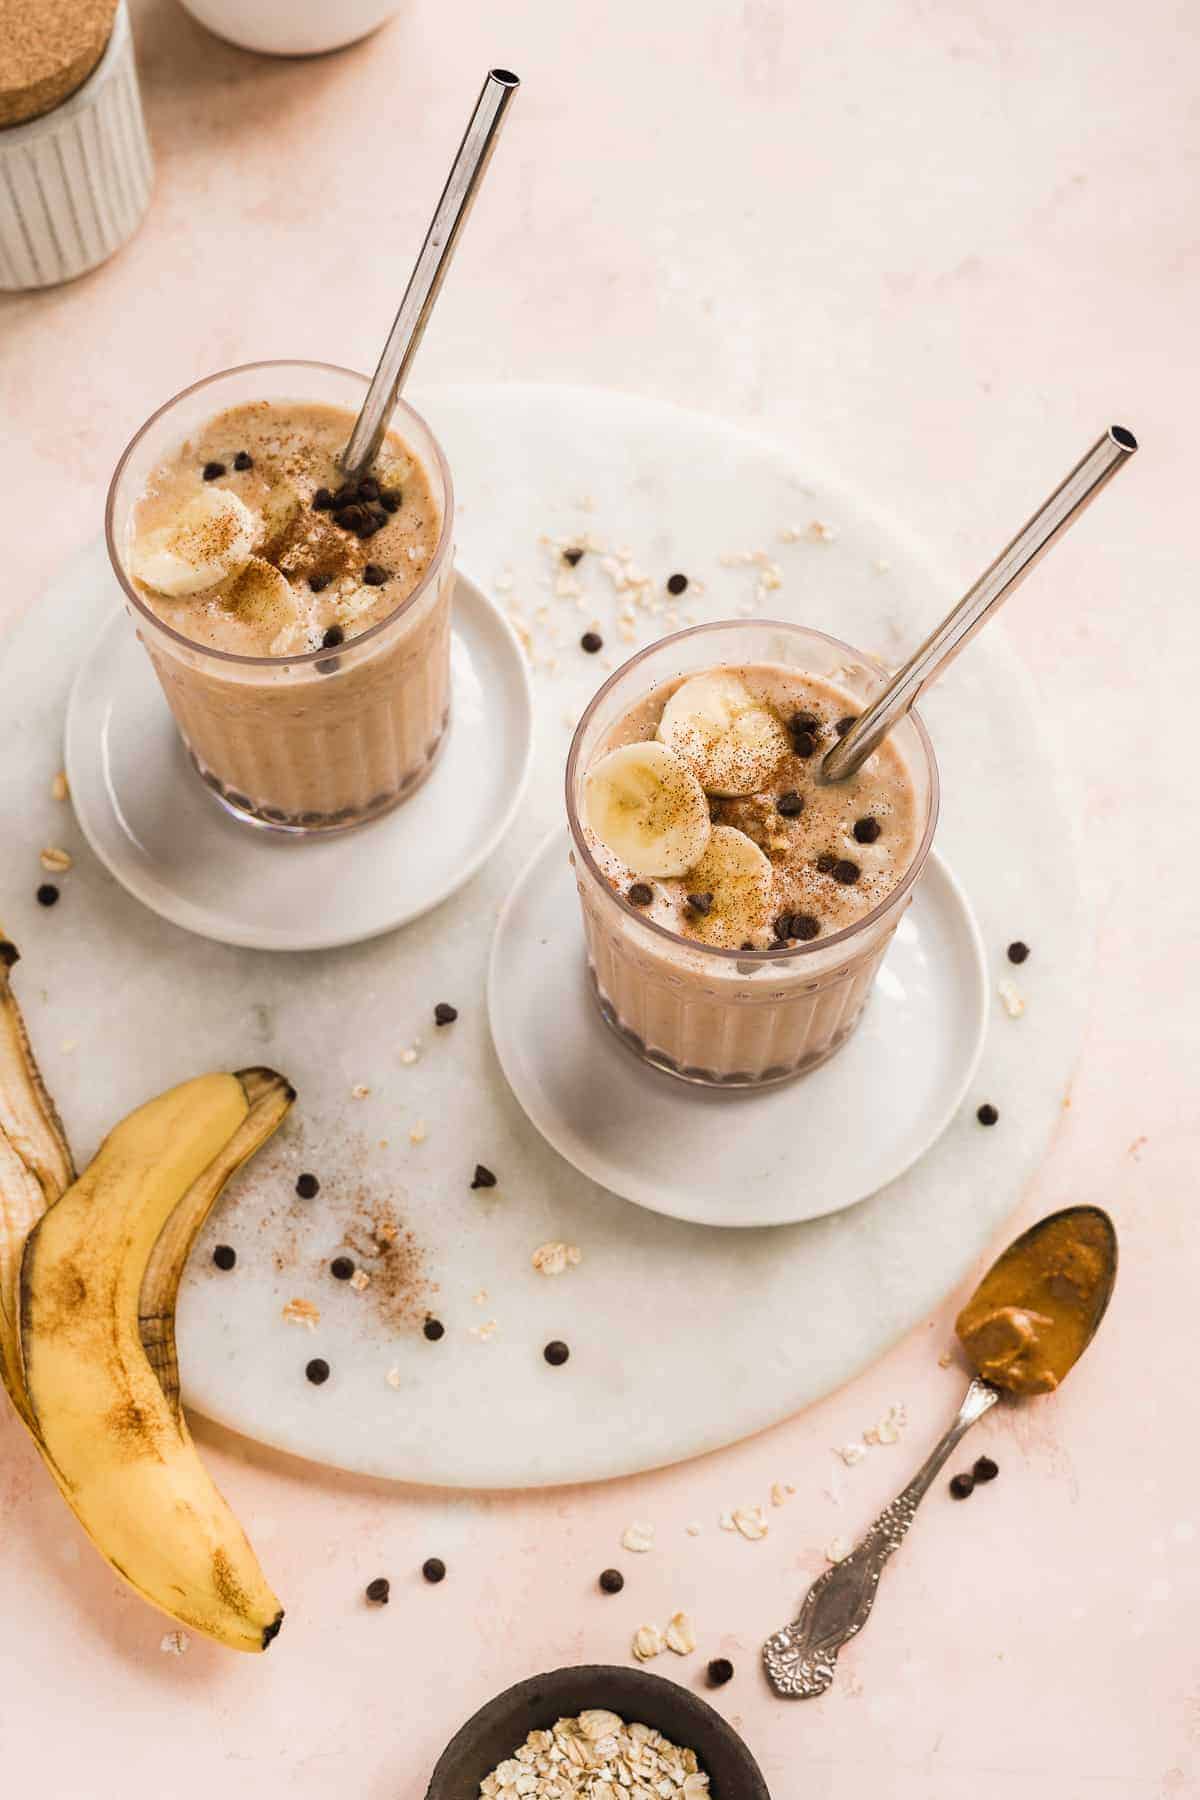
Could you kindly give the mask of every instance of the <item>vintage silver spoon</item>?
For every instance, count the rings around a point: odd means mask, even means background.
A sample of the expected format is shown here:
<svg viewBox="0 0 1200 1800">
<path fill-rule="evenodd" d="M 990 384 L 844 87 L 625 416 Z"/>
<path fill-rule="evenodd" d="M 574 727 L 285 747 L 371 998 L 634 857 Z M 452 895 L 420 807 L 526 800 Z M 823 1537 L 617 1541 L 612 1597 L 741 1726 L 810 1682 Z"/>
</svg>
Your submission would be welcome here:
<svg viewBox="0 0 1200 1800">
<path fill-rule="evenodd" d="M 810 1587 L 796 1620 L 772 1636 L 763 1647 L 763 1661 L 770 1686 L 783 1698 L 819 1697 L 832 1684 L 838 1651 L 862 1630 L 871 1612 L 883 1567 L 905 1537 L 922 1498 L 962 1437 L 1000 1399 L 1000 1388 L 976 1375 L 968 1388 L 955 1420 L 904 1490 L 880 1514 L 850 1555 L 824 1572 Z M 1084 1214 L 1101 1246 L 1099 1272 L 1091 1294 L 1091 1317 L 1083 1321 L 1073 1359 L 1060 1373 L 1064 1376 L 1093 1338 L 1111 1298 L 1118 1260 L 1116 1232 L 1108 1215 L 1096 1207 L 1073 1207 L 1048 1216 L 1016 1239 L 992 1266 L 975 1292 L 977 1297 L 996 1284 L 1051 1230 L 1060 1231 Z"/>
<path fill-rule="evenodd" d="M 509 104 L 519 85 L 519 78 L 506 69 L 492 69 L 487 76 L 463 138 L 357 420 L 338 464 L 348 484 L 358 480 L 374 461 L 452 257 L 460 233 L 488 165 Z"/>
<path fill-rule="evenodd" d="M 857 772 L 860 766 L 1044 555 L 1138 448 L 1134 434 L 1123 426 L 1113 425 L 1093 446 L 947 616 L 861 714 L 848 732 L 821 760 L 818 779 L 830 782 L 845 780 Z"/>
</svg>

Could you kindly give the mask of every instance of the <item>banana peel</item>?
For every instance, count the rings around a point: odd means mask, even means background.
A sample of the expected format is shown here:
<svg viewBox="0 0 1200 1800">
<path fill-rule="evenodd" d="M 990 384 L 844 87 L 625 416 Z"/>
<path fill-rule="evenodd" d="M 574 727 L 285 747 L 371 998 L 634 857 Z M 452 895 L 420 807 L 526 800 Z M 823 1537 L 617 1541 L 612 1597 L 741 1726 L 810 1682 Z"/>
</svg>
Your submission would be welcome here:
<svg viewBox="0 0 1200 1800">
<path fill-rule="evenodd" d="M 75 1179 L 65 1137 L 36 1065 L 8 977 L 17 951 L 0 936 L 0 1376 L 57 1484 L 100 1552 L 135 1590 L 174 1619 L 236 1649 L 260 1652 L 278 1632 L 283 1615 L 243 1532 L 200 1462 L 181 1408 L 173 1321 L 180 1279 L 197 1234 L 227 1180 L 275 1130 L 296 1096 L 289 1083 L 268 1069 L 204 1076 L 149 1101 L 114 1128 L 81 1178 Z"/>
</svg>

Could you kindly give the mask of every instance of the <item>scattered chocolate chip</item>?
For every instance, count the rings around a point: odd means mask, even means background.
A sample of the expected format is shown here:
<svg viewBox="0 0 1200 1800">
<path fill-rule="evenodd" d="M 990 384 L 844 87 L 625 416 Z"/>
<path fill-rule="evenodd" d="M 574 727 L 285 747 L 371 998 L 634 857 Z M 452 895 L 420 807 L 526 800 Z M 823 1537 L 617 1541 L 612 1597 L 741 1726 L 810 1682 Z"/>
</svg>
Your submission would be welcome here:
<svg viewBox="0 0 1200 1800">
<path fill-rule="evenodd" d="M 686 591 L 689 584 L 687 576 L 681 573 L 674 573 L 668 579 L 666 585 L 668 593 L 674 596 L 682 595 Z"/>
<path fill-rule="evenodd" d="M 356 503 L 338 506 L 335 498 L 334 524 L 341 529 L 356 533 L 363 527 L 369 525 L 370 516 L 366 508 Z"/>
<path fill-rule="evenodd" d="M 707 916 L 711 911 L 713 905 L 714 895 L 710 892 L 692 893 L 687 895 L 687 904 L 690 910 L 700 916 Z"/>
<path fill-rule="evenodd" d="M 984 1103 L 978 1109 L 976 1114 L 979 1124 L 986 1126 L 993 1126 L 998 1122 L 999 1114 L 997 1109 L 992 1103 Z"/>
<path fill-rule="evenodd" d="M 344 631 L 340 626 L 332 625 L 325 630 L 322 639 L 322 647 L 326 649 L 336 648 L 344 642 Z"/>
<path fill-rule="evenodd" d="M 365 1592 L 366 1598 L 369 1602 L 380 1605 L 388 1604 L 390 1593 L 390 1584 L 388 1578 L 380 1577 L 372 1580 L 367 1586 Z"/>
<path fill-rule="evenodd" d="M 1024 963 L 1030 955 L 1030 947 L 1022 941 L 1018 940 L 1010 944 L 1007 949 L 1007 957 L 1011 963 L 1019 965 Z"/>
<path fill-rule="evenodd" d="M 949 1489 L 951 1494 L 955 1499 L 962 1500 L 970 1496 L 974 1490 L 975 1482 L 973 1476 L 968 1473 L 961 1473 L 952 1477 L 949 1483 Z"/>
<path fill-rule="evenodd" d="M 394 514 L 399 510 L 403 501 L 402 491 L 397 489 L 382 490 L 379 496 L 379 503 L 387 514 Z"/>
<path fill-rule="evenodd" d="M 432 1584 L 437 1584 L 444 1580 L 447 1572 L 445 1563 L 441 1558 L 431 1557 L 422 1564 L 422 1573 L 425 1580 Z"/>
<path fill-rule="evenodd" d="M 332 503 L 335 510 L 356 503 L 359 497 L 359 491 L 357 483 L 342 483 L 332 494 Z"/>
<path fill-rule="evenodd" d="M 819 873 L 832 874 L 837 865 L 838 859 L 829 853 L 821 853 L 816 860 L 816 867 Z"/>
<path fill-rule="evenodd" d="M 369 562 L 364 566 L 362 578 L 365 585 L 379 587 L 385 584 L 390 577 L 390 571 L 375 562 Z"/>
<path fill-rule="evenodd" d="M 857 721 L 857 716 L 845 716 L 837 721 L 835 725 L 835 732 L 839 738 L 845 737 L 850 730 Z"/>
<path fill-rule="evenodd" d="M 644 907 L 650 905 L 653 899 L 653 892 L 650 886 L 644 882 L 636 882 L 629 888 L 627 897 L 632 904 L 639 907 Z"/>
<path fill-rule="evenodd" d="M 792 914 L 790 936 L 802 941 L 809 941 L 816 938 L 820 933 L 821 928 L 819 920 L 813 915 L 802 913 Z"/>
<path fill-rule="evenodd" d="M 331 510 L 333 505 L 333 498 L 330 489 L 326 486 L 320 486 L 314 492 L 311 504 L 314 510 L 322 511 Z"/>
<path fill-rule="evenodd" d="M 713 1688 L 723 1686 L 731 1680 L 734 1674 L 734 1667 L 731 1661 L 725 1658 L 718 1658 L 711 1661 L 707 1664 L 706 1677 L 708 1685 Z"/>
<path fill-rule="evenodd" d="M 597 654 L 603 647 L 603 640 L 599 633 L 592 631 L 587 631 L 581 636 L 580 643 L 583 650 L 590 654 Z"/>
<path fill-rule="evenodd" d="M 564 1365 L 568 1361 L 570 1354 L 569 1348 L 566 1343 L 560 1340 L 553 1340 L 546 1345 L 543 1352 L 544 1359 L 550 1365 L 556 1367 Z"/>
<path fill-rule="evenodd" d="M 622 1591 L 625 1584 L 624 1578 L 619 1570 L 608 1568 L 601 1573 L 598 1584 L 601 1590 L 607 1594 L 614 1595 Z"/>
<path fill-rule="evenodd" d="M 331 1372 L 329 1363 L 321 1358 L 314 1358 L 307 1363 L 305 1371 L 307 1379 L 315 1385 L 320 1385 L 327 1381 Z"/>
<path fill-rule="evenodd" d="M 374 536 L 384 523 L 383 515 L 377 516 L 374 511 L 365 507 L 360 508 L 361 516 L 354 528 L 356 535 L 361 541 L 365 541 Z"/>
<path fill-rule="evenodd" d="M 214 1249 L 212 1259 L 215 1266 L 224 1271 L 228 1271 L 235 1266 L 237 1258 L 235 1249 L 231 1246 L 223 1244 Z"/>
<path fill-rule="evenodd" d="M 973 1478 L 976 1483 L 986 1483 L 995 1479 L 999 1472 L 998 1464 L 988 1456 L 982 1456 L 975 1461 L 972 1472 Z"/>
<path fill-rule="evenodd" d="M 843 885 L 853 885 L 858 881 L 861 871 L 859 865 L 848 859 L 839 859 L 835 863 L 832 873 L 836 881 Z"/>
<path fill-rule="evenodd" d="M 805 802 L 803 796 L 794 790 L 790 790 L 779 796 L 777 803 L 777 811 L 782 817 L 790 818 L 798 816 L 803 810 Z"/>
<path fill-rule="evenodd" d="M 804 730 L 793 733 L 792 744 L 794 752 L 798 757 L 805 759 L 810 758 L 815 752 L 817 748 L 817 738 L 811 731 Z"/>
<path fill-rule="evenodd" d="M 494 1172 L 482 1164 L 477 1164 L 470 1185 L 471 1189 L 479 1189 L 496 1187 L 498 1179 Z"/>
<path fill-rule="evenodd" d="M 792 914 L 785 912 L 777 916 L 773 924 L 774 935 L 779 942 L 784 943 L 791 937 Z"/>
<path fill-rule="evenodd" d="M 210 482 L 226 474 L 226 464 L 214 460 L 205 463 L 202 473 L 202 477 L 206 482 Z"/>
<path fill-rule="evenodd" d="M 442 1002 L 435 1004 L 434 1017 L 436 1026 L 441 1027 L 451 1024 L 458 1018 L 458 1009 L 449 1003 Z"/>
<path fill-rule="evenodd" d="M 423 1332 L 426 1339 L 432 1342 L 439 1341 L 445 1334 L 445 1328 L 439 1319 L 430 1317 L 425 1320 L 423 1327 Z"/>
<path fill-rule="evenodd" d="M 789 721 L 789 728 L 793 734 L 805 732 L 815 735 L 819 735 L 820 729 L 820 721 L 816 715 L 809 711 L 799 711 L 792 715 Z"/>
<path fill-rule="evenodd" d="M 238 471 L 245 471 L 253 468 L 253 460 L 249 453 L 243 450 L 238 452 L 234 458 L 234 469 Z"/>
<path fill-rule="evenodd" d="M 868 816 L 857 820 L 853 828 L 853 834 L 856 841 L 863 844 L 870 844 L 878 840 L 881 834 L 882 827 L 875 818 Z"/>
<path fill-rule="evenodd" d="M 330 1271 L 334 1278 L 340 1281 L 348 1281 L 354 1274 L 355 1266 L 352 1260 L 345 1256 L 338 1256 L 331 1261 Z"/>
<path fill-rule="evenodd" d="M 358 498 L 365 501 L 372 502 L 379 500 L 381 492 L 378 482 L 369 476 L 360 480 L 358 487 Z"/>
<path fill-rule="evenodd" d="M 570 547 L 562 551 L 563 561 L 573 567 L 578 565 L 585 552 L 583 547 Z"/>
<path fill-rule="evenodd" d="M 60 897 L 60 890 L 56 885 L 49 883 L 40 884 L 36 891 L 36 898 L 39 904 L 47 908 L 55 905 Z"/>
<path fill-rule="evenodd" d="M 318 1178 L 312 1173 L 302 1173 L 298 1178 L 295 1185 L 297 1194 L 302 1198 L 307 1199 L 314 1198 L 320 1190 L 320 1184 Z"/>
</svg>

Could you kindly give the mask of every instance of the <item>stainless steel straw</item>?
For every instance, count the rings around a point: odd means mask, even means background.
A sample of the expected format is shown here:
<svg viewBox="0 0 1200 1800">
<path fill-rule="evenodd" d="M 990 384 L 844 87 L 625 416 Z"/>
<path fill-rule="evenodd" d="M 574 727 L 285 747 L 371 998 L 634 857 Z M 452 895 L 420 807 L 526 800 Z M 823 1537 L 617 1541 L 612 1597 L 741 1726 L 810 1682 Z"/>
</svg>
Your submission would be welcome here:
<svg viewBox="0 0 1200 1800">
<path fill-rule="evenodd" d="M 847 733 L 823 758 L 818 778 L 831 782 L 844 780 L 856 773 L 860 766 L 1044 555 L 1138 448 L 1134 434 L 1122 426 L 1111 426 L 947 616 L 863 712 Z"/>
<path fill-rule="evenodd" d="M 347 483 L 357 481 L 370 467 L 378 451 L 447 270 L 463 226 L 488 164 L 509 104 L 519 85 L 518 76 L 504 69 L 490 70 L 464 135 L 351 436 L 339 460 Z"/>
</svg>

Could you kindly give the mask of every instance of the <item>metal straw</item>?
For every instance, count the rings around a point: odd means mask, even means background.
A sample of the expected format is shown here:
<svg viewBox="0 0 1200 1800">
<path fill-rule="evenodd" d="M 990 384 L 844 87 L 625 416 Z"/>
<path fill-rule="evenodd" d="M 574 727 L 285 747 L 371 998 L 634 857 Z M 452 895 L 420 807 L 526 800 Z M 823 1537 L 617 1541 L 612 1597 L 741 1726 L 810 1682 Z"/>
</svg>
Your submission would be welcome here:
<svg viewBox="0 0 1200 1800">
<path fill-rule="evenodd" d="M 351 436 L 339 460 L 347 483 L 357 481 L 370 467 L 378 451 L 452 257 L 460 233 L 489 162 L 508 106 L 519 85 L 519 77 L 503 68 L 489 71 L 468 125 Z"/>
<path fill-rule="evenodd" d="M 885 737 L 1065 531 L 1139 447 L 1134 434 L 1115 424 L 1100 438 L 942 622 L 857 719 L 844 738 L 825 754 L 818 773 L 821 781 L 836 782 L 852 777 Z"/>
</svg>

